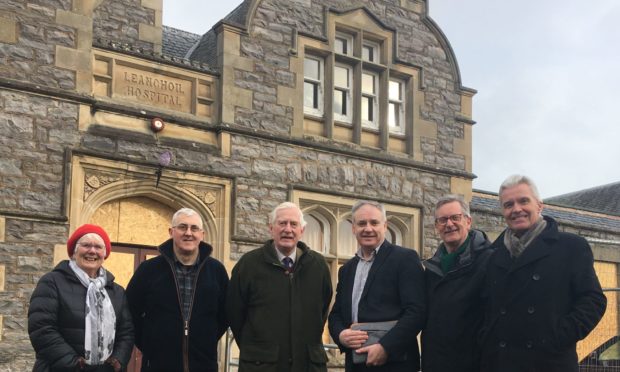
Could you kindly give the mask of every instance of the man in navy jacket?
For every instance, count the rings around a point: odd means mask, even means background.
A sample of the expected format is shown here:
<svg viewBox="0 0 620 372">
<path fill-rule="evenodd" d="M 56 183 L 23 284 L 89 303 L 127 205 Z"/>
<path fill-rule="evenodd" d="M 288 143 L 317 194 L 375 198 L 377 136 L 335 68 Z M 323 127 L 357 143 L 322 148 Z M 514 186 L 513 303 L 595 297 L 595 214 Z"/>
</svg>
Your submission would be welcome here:
<svg viewBox="0 0 620 372">
<path fill-rule="evenodd" d="M 340 269 L 335 303 L 329 317 L 329 329 L 332 337 L 338 345 L 341 351 L 346 352 L 346 371 L 372 371 L 383 372 L 418 371 L 420 367 L 419 354 L 416 336 L 423 327 L 425 320 L 425 298 L 423 269 L 418 256 L 414 250 L 396 246 L 385 240 L 387 225 L 385 210 L 382 204 L 370 201 L 359 201 L 352 208 L 352 228 L 359 246 L 357 254 Z M 398 321 L 376 344 L 362 347 L 368 336 L 366 332 L 350 329 L 352 323 Z M 353 363 L 352 353 L 367 354 L 366 362 L 358 364 Z"/>
<path fill-rule="evenodd" d="M 171 238 L 159 246 L 160 255 L 144 262 L 139 266 L 129 283 L 126 292 L 135 327 L 135 343 L 142 353 L 142 372 L 154 371 L 169 372 L 218 371 L 217 344 L 227 327 L 225 312 L 225 302 L 228 283 L 228 277 L 224 266 L 218 261 L 211 257 L 212 247 L 203 241 L 204 235 L 202 219 L 193 209 L 183 208 L 174 214 L 169 232 Z"/>
<path fill-rule="evenodd" d="M 555 220 L 547 216 L 542 216 L 543 205 L 535 184 L 527 177 L 515 174 L 503 182 L 499 191 L 500 206 L 507 225 L 506 229 L 492 245 L 496 247 L 489 261 L 483 295 L 488 298 L 483 326 L 481 372 L 524 372 L 533 371 L 556 372 L 578 372 L 576 343 L 587 336 L 601 319 L 606 309 L 606 300 L 593 266 L 593 254 L 587 241 L 580 236 L 560 231 Z"/>
</svg>

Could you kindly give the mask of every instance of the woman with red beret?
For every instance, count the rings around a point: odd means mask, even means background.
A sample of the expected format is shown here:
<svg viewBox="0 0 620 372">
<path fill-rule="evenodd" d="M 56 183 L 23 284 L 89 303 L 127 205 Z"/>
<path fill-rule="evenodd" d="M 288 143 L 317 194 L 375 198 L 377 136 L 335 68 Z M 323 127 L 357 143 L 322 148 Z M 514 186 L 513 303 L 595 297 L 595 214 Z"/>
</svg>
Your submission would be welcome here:
<svg viewBox="0 0 620 372">
<path fill-rule="evenodd" d="M 99 226 L 87 224 L 80 227 L 72 234 L 67 243 L 69 259 L 61 262 L 49 273 L 41 277 L 31 297 L 28 315 L 28 328 L 30 339 L 36 353 L 36 360 L 33 371 L 111 371 L 118 372 L 126 369 L 133 346 L 133 327 L 123 288 L 114 282 L 114 276 L 102 267 L 104 260 L 110 255 L 111 245 L 107 233 Z"/>
</svg>

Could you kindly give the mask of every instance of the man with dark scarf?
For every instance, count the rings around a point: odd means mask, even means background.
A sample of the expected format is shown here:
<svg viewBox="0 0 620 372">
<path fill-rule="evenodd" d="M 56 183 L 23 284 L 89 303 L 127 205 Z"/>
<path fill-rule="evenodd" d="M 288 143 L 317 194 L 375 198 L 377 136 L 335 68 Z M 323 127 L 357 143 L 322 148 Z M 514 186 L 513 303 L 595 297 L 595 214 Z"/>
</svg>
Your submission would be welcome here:
<svg viewBox="0 0 620 372">
<path fill-rule="evenodd" d="M 576 343 L 591 332 L 603 316 L 606 306 L 606 300 L 593 267 L 593 255 L 588 242 L 580 236 L 559 231 L 557 221 L 547 216 L 542 216 L 543 204 L 533 181 L 526 176 L 514 175 L 504 180 L 499 191 L 499 201 L 507 227 L 492 245 L 496 249 L 490 259 L 482 295 L 487 299 L 483 329 L 481 333 L 482 351 L 481 372 L 519 372 L 523 371 L 578 372 Z"/>
<path fill-rule="evenodd" d="M 479 349 L 477 343 L 471 341 L 476 340 L 483 318 L 483 304 L 480 298 L 480 292 L 483 285 L 488 260 L 491 255 L 490 243 L 485 233 L 471 228 L 472 222 L 469 206 L 461 196 L 449 195 L 438 199 L 435 209 L 435 229 L 442 241 L 433 257 L 424 262 L 427 305 L 427 323 L 422 332 L 422 371 L 427 372 L 479 372 Z"/>
</svg>

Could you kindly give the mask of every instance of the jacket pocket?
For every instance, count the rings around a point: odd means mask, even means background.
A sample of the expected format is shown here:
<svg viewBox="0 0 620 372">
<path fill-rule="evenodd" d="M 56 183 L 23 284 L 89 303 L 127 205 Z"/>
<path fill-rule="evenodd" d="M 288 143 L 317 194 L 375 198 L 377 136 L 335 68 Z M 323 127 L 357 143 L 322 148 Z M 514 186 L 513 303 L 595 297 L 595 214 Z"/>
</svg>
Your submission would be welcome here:
<svg viewBox="0 0 620 372">
<path fill-rule="evenodd" d="M 307 345 L 308 351 L 308 357 L 311 362 L 316 365 L 325 365 L 328 360 L 327 355 L 324 348 L 322 344 L 311 344 Z"/>
<path fill-rule="evenodd" d="M 244 344 L 240 346 L 240 356 L 239 358 L 240 370 L 247 371 L 260 371 L 264 372 L 269 371 L 276 371 L 279 354 L 279 346 L 277 345 L 265 343 L 254 343 L 252 344 Z"/>
</svg>

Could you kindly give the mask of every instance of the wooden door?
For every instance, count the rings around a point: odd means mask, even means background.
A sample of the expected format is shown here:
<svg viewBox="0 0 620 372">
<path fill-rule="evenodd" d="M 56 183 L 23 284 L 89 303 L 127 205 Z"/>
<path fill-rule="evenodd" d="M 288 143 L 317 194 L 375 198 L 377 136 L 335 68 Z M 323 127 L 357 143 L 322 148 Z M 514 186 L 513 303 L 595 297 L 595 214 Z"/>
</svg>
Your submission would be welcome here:
<svg viewBox="0 0 620 372">
<path fill-rule="evenodd" d="M 140 245 L 113 245 L 111 254 L 105 262 L 104 266 L 108 270 L 115 276 L 115 282 L 125 288 L 131 277 L 137 268 L 142 262 L 159 254 L 157 247 Z M 127 372 L 140 372 L 142 354 L 135 346 L 127 368 Z"/>
</svg>

